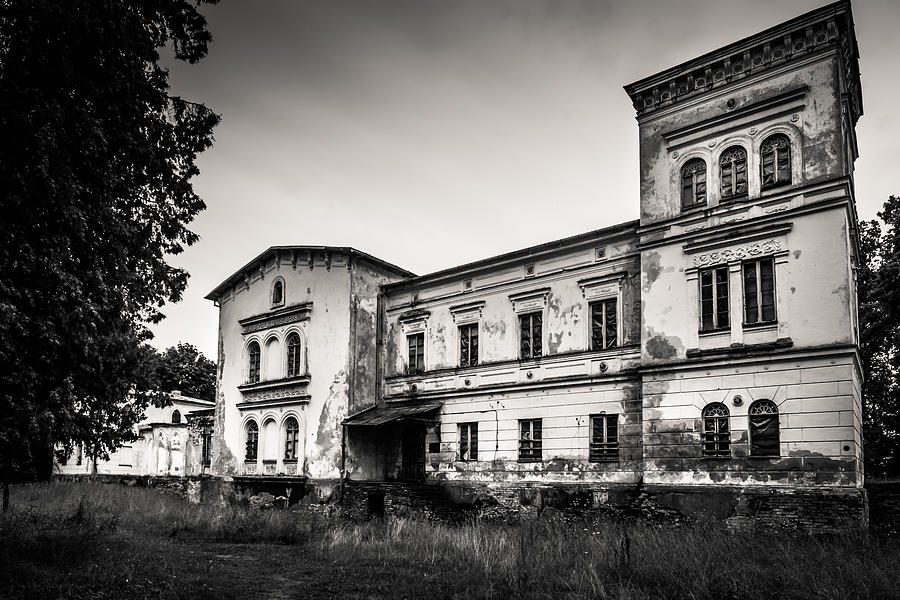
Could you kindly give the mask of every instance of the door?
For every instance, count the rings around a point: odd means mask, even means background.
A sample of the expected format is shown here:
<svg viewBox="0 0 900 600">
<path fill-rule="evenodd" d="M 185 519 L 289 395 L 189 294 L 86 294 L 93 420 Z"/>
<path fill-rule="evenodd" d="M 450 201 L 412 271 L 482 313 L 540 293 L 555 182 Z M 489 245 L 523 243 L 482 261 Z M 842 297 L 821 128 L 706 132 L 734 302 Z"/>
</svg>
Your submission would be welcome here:
<svg viewBox="0 0 900 600">
<path fill-rule="evenodd" d="M 401 479 L 409 481 L 423 481 L 425 477 L 425 426 L 423 422 L 407 421 L 403 424 L 401 443 Z"/>
</svg>

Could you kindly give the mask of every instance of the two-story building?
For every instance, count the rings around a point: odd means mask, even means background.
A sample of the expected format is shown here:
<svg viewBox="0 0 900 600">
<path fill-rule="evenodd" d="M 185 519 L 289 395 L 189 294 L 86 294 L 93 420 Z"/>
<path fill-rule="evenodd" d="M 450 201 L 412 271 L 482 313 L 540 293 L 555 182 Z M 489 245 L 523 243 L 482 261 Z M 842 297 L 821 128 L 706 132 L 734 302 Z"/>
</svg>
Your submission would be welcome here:
<svg viewBox="0 0 900 600">
<path fill-rule="evenodd" d="M 857 154 L 855 123 L 862 113 L 857 49 L 849 3 L 842 0 L 625 87 L 637 112 L 640 147 L 640 219 L 419 277 L 350 248 L 277 247 L 268 249 L 209 294 L 220 307 L 219 368 L 213 471 L 247 477 L 303 477 L 306 486 L 340 479 L 348 496 L 366 494 L 372 511 L 381 511 L 392 482 L 430 484 L 460 502 L 478 501 L 506 506 L 656 506 L 679 511 L 703 510 L 725 517 L 793 518 L 851 526 L 865 521 L 855 270 L 857 252 L 853 165 Z"/>
</svg>

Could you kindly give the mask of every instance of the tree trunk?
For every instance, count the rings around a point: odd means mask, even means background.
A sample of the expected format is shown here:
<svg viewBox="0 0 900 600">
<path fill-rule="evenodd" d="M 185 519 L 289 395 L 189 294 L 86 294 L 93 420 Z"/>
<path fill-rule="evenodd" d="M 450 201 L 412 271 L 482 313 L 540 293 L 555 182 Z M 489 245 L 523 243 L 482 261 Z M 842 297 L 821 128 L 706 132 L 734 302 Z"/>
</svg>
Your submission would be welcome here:
<svg viewBox="0 0 900 600">
<path fill-rule="evenodd" d="M 92 462 L 92 476 L 96 476 L 98 474 L 97 455 L 96 449 L 92 454 L 91 460 Z"/>
</svg>

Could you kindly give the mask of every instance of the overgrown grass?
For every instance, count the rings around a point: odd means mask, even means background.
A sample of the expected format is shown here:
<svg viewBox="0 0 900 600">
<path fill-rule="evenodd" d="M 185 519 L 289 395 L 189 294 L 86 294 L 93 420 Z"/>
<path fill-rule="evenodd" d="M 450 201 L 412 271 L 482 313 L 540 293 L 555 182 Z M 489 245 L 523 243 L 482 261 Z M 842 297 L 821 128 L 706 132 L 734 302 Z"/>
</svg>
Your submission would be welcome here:
<svg viewBox="0 0 900 600">
<path fill-rule="evenodd" d="M 899 598 L 900 540 L 859 534 L 824 537 L 778 535 L 772 532 L 729 534 L 716 522 L 679 527 L 603 522 L 558 523 L 539 520 L 512 526 L 473 524 L 450 526 L 400 518 L 351 523 L 310 511 L 263 511 L 239 508 L 191 505 L 179 498 L 152 490 L 83 483 L 15 487 L 12 511 L 0 519 L 0 586 L 1 598 L 246 598 L 287 597 L 410 598 L 672 598 L 676 599 L 781 598 Z"/>
</svg>

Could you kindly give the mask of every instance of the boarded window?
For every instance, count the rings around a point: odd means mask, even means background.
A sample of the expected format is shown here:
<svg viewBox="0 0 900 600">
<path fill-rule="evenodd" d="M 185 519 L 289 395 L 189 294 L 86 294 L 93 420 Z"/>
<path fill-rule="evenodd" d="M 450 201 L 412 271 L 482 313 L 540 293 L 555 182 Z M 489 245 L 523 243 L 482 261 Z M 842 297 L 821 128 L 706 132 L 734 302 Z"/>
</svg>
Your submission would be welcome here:
<svg viewBox="0 0 900 600">
<path fill-rule="evenodd" d="M 460 366 L 476 366 L 478 363 L 478 343 L 479 339 L 478 332 L 478 323 L 462 325 L 459 329 L 460 343 Z"/>
<path fill-rule="evenodd" d="M 745 324 L 772 322 L 776 320 L 774 285 L 774 258 L 766 258 L 744 263 L 743 267 Z"/>
<path fill-rule="evenodd" d="M 711 269 L 707 269 L 700 272 L 700 297 L 701 331 L 709 331 L 729 327 L 728 266 L 722 266 Z"/>
<path fill-rule="evenodd" d="M 299 334 L 295 332 L 289 335 L 287 341 L 287 377 L 297 377 L 302 374 L 301 357 L 300 353 L 301 347 L 301 342 Z"/>
<path fill-rule="evenodd" d="M 461 423 L 459 426 L 459 460 L 464 461 L 474 461 L 478 460 L 478 423 Z"/>
<path fill-rule="evenodd" d="M 681 173 L 682 189 L 682 207 L 687 209 L 706 205 L 706 163 L 702 159 L 696 158 L 687 162 L 682 169 Z"/>
<path fill-rule="evenodd" d="M 782 134 L 777 134 L 766 139 L 761 146 L 761 180 L 763 189 L 791 184 L 791 146 L 789 138 Z"/>
<path fill-rule="evenodd" d="M 703 444 L 702 453 L 706 456 L 730 456 L 730 442 L 729 411 L 723 403 L 713 403 L 706 406 L 703 412 Z"/>
<path fill-rule="evenodd" d="M 407 337 L 408 345 L 408 373 L 411 374 L 423 373 L 425 371 L 424 352 L 424 333 L 417 333 Z"/>
<path fill-rule="evenodd" d="M 722 201 L 724 202 L 747 194 L 747 153 L 741 146 L 735 146 L 726 150 L 722 155 L 720 161 L 721 185 L 721 191 Z"/>
<path fill-rule="evenodd" d="M 591 303 L 591 319 L 592 349 L 597 350 L 601 349 L 614 348 L 618 346 L 617 331 L 617 300 L 613 298 L 597 302 Z"/>
<path fill-rule="evenodd" d="M 530 420 L 520 420 L 519 453 L 518 461 L 522 462 L 540 462 L 542 459 L 542 419 L 532 419 Z"/>
<path fill-rule="evenodd" d="M 285 422 L 285 449 L 284 460 L 297 460 L 298 456 L 299 425 L 297 419 L 293 417 L 289 417 Z"/>
<path fill-rule="evenodd" d="M 248 383 L 257 383 L 260 379 L 260 359 L 261 355 L 260 351 L 260 347 L 258 343 L 254 341 L 248 347 Z"/>
<path fill-rule="evenodd" d="M 779 418 L 777 406 L 769 400 L 762 399 L 755 402 L 749 407 L 749 426 L 750 452 L 751 456 L 780 456 Z"/>
<path fill-rule="evenodd" d="M 203 466 L 209 466 L 211 462 L 212 430 L 209 428 L 204 428 L 202 435 L 202 452 L 201 457 Z"/>
<path fill-rule="evenodd" d="M 589 452 L 589 460 L 592 462 L 618 460 L 618 415 L 597 415 L 591 417 L 591 434 Z"/>
<path fill-rule="evenodd" d="M 519 316 L 520 334 L 520 358 L 532 358 L 542 356 L 542 313 L 537 313 L 524 314 Z"/>
<path fill-rule="evenodd" d="M 245 458 L 246 461 L 255 461 L 258 455 L 259 437 L 259 431 L 257 423 L 255 421 L 251 421 L 247 424 L 246 433 Z"/>
</svg>

